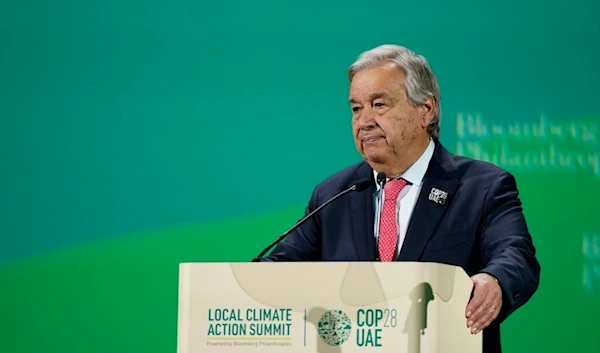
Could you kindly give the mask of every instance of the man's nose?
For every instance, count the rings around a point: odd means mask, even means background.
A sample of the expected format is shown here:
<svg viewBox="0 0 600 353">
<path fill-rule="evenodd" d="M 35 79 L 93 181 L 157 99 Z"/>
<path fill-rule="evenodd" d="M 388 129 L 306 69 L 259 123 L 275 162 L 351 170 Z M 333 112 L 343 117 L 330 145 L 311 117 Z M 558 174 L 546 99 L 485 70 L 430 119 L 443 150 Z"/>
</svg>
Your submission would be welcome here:
<svg viewBox="0 0 600 353">
<path fill-rule="evenodd" d="M 369 130 L 375 128 L 377 125 L 376 121 L 375 121 L 373 112 L 369 109 L 367 108 L 362 111 L 358 121 L 360 129 Z"/>
</svg>

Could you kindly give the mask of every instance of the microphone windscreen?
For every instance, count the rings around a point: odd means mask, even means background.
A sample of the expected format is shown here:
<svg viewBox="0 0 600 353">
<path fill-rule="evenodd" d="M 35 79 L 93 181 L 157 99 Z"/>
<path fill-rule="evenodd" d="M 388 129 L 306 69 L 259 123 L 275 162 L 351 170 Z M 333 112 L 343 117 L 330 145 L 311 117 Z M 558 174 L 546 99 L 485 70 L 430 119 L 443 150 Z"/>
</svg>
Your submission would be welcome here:
<svg viewBox="0 0 600 353">
<path fill-rule="evenodd" d="M 381 185 L 382 185 L 386 182 L 387 178 L 386 174 L 383 172 L 379 172 L 377 175 L 377 183 Z"/>
</svg>

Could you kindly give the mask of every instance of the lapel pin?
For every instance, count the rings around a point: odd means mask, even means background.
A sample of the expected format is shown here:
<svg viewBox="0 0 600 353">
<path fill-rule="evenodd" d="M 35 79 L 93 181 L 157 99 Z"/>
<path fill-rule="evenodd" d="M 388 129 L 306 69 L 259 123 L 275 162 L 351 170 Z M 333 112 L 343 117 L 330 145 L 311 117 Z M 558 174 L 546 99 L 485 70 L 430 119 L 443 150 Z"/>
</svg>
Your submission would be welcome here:
<svg viewBox="0 0 600 353">
<path fill-rule="evenodd" d="M 446 201 L 448 193 L 445 191 L 440 190 L 436 188 L 432 188 L 431 190 L 428 198 L 429 200 L 441 205 L 444 205 Z"/>
</svg>

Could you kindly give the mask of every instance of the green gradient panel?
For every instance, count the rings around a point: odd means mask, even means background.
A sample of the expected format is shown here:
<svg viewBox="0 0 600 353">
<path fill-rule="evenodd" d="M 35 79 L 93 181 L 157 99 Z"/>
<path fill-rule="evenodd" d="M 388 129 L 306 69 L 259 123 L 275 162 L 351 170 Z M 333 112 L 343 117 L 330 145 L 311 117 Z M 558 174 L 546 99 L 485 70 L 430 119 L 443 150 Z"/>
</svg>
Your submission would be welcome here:
<svg viewBox="0 0 600 353">
<path fill-rule="evenodd" d="M 352 143 L 348 112 L 346 68 L 360 52 L 389 41 L 409 46 L 428 57 L 439 78 L 443 97 L 442 141 L 450 151 L 499 164 L 515 174 L 542 265 L 542 283 L 535 298 L 503 324 L 503 341 L 507 352 L 577 352 L 598 350 L 596 321 L 600 313 L 600 219 L 596 212 L 600 191 L 600 114 L 599 93 L 600 29 L 597 18 L 600 3 L 583 0 L 549 4 L 514 0 L 492 5 L 473 2 L 383 3 L 367 8 L 362 2 L 228 2 L 224 3 L 136 1 L 55 1 L 50 3 L 35 0 L 0 4 L 0 163 L 0 353 L 158 352 L 176 350 L 177 264 L 183 261 L 248 261 L 299 218 L 314 186 L 325 177 L 359 160 Z"/>
</svg>

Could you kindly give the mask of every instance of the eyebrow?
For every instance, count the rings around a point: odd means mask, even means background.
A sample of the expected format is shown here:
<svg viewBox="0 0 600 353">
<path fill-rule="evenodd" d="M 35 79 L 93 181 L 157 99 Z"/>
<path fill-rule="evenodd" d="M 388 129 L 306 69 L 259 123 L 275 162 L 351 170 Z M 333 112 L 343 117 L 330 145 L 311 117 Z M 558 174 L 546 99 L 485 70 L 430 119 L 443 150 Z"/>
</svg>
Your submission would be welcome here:
<svg viewBox="0 0 600 353">
<path fill-rule="evenodd" d="M 369 97 L 370 100 L 374 100 L 380 98 L 385 98 L 389 96 L 390 95 L 386 92 L 374 92 L 376 93 L 372 93 Z M 358 103 L 358 101 L 353 98 L 350 98 L 349 101 L 350 104 L 354 103 Z"/>
</svg>

